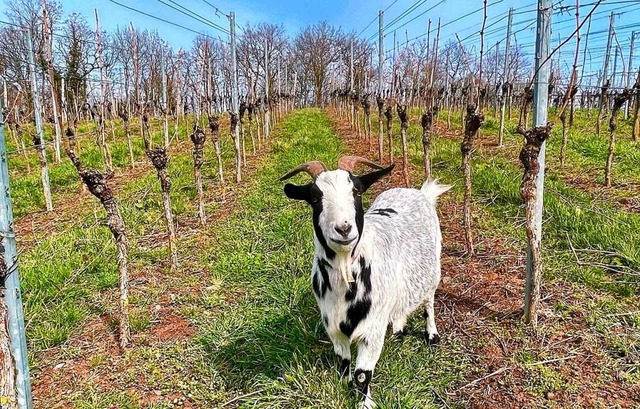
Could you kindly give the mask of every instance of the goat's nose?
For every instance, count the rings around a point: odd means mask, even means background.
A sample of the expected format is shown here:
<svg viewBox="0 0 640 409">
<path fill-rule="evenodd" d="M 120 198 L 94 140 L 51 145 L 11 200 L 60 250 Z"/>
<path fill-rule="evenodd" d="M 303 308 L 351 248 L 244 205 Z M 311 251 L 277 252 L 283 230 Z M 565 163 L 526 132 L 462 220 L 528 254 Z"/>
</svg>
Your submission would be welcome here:
<svg viewBox="0 0 640 409">
<path fill-rule="evenodd" d="M 350 224 L 346 222 L 341 225 L 335 227 L 334 229 L 342 236 L 346 238 L 349 234 L 351 232 L 352 228 L 351 224 Z"/>
</svg>

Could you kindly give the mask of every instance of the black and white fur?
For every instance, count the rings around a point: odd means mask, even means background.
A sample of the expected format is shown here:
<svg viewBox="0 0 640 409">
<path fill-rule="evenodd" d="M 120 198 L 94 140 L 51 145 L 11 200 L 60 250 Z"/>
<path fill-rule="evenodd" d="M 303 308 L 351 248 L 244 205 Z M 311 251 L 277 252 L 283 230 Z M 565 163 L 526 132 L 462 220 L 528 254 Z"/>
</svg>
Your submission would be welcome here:
<svg viewBox="0 0 640 409">
<path fill-rule="evenodd" d="M 434 316 L 434 295 L 440 280 L 441 232 L 435 205 L 437 197 L 450 188 L 428 180 L 421 189 L 394 188 L 380 194 L 365 214 L 361 195 L 377 180 L 392 170 L 393 166 L 358 177 L 344 170 L 326 171 L 319 174 L 314 182 L 300 186 L 287 184 L 284 189 L 289 198 L 308 201 L 313 210 L 315 254 L 312 272 L 312 284 L 326 330 L 338 355 L 340 375 L 350 380 L 351 342 L 357 343 L 358 347 L 354 376 L 356 385 L 363 398 L 362 407 L 373 408 L 369 385 L 376 364 L 381 353 L 388 324 L 391 323 L 394 334 L 403 334 L 408 316 L 423 303 L 426 320 L 426 338 L 429 345 L 439 342 Z"/>
</svg>

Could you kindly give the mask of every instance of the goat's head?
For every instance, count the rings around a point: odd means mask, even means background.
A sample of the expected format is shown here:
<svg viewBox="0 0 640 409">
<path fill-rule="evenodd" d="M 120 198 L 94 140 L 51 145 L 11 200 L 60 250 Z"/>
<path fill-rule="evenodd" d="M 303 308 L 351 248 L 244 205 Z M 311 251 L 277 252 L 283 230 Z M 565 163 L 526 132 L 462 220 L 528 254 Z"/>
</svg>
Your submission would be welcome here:
<svg viewBox="0 0 640 409">
<path fill-rule="evenodd" d="M 362 194 L 374 183 L 393 169 L 394 165 L 385 168 L 364 158 L 356 156 L 343 156 L 338 162 L 338 169 L 330 171 L 322 162 L 316 161 L 307 162 L 293 169 L 279 180 L 285 180 L 301 172 L 306 172 L 313 178 L 313 182 L 303 185 L 294 185 L 289 183 L 284 186 L 284 193 L 291 199 L 306 201 L 313 208 L 313 223 L 316 236 L 330 259 L 334 253 L 351 252 L 356 246 L 362 233 L 364 218 L 364 211 L 362 203 Z M 363 164 L 377 170 L 360 176 L 355 176 L 353 172 L 357 164 Z"/>
</svg>

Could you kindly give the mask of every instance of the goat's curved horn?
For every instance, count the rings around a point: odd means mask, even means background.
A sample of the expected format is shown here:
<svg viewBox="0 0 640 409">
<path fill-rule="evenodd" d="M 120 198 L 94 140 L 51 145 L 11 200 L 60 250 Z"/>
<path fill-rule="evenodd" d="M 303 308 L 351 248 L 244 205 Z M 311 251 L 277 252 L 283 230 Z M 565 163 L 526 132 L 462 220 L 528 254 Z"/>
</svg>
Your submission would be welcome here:
<svg viewBox="0 0 640 409">
<path fill-rule="evenodd" d="M 358 156 L 342 156 L 338 161 L 338 169 L 340 169 L 353 173 L 355 166 L 359 164 L 363 164 L 375 169 L 384 169 L 384 166 L 382 166 L 365 158 Z"/>
<path fill-rule="evenodd" d="M 280 182 L 288 179 L 301 172 L 306 172 L 315 180 L 319 174 L 327 170 L 327 167 L 320 161 L 310 161 L 296 167 L 292 169 L 286 174 L 280 178 Z"/>
</svg>

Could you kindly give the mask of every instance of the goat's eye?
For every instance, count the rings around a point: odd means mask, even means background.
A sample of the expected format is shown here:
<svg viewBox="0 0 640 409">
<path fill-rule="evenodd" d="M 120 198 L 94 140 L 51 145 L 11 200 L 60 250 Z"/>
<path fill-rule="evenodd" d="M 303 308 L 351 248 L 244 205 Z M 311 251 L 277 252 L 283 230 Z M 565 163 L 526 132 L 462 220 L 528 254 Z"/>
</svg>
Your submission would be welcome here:
<svg viewBox="0 0 640 409">
<path fill-rule="evenodd" d="M 354 188 L 353 191 L 353 195 L 357 197 L 361 196 L 361 192 L 358 189 Z"/>
<path fill-rule="evenodd" d="M 320 201 L 319 200 L 317 197 L 312 197 L 311 199 L 311 203 L 316 204 Z"/>
</svg>

